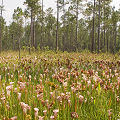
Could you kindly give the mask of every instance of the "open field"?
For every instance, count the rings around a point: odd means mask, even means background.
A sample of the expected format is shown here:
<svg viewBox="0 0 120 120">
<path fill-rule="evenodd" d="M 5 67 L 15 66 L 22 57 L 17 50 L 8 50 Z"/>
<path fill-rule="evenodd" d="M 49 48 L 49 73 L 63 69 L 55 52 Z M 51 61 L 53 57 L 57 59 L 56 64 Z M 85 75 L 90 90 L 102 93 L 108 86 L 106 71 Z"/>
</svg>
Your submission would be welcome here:
<svg viewBox="0 0 120 120">
<path fill-rule="evenodd" d="M 116 120 L 120 119 L 120 92 L 119 94 L 120 86 L 120 64 L 119 57 L 111 55 L 103 54 L 79 53 L 64 53 L 58 52 L 57 54 L 53 52 L 46 52 L 32 53 L 31 55 L 27 55 L 27 53 L 22 52 L 22 56 L 20 60 L 18 58 L 18 53 L 16 52 L 7 53 L 5 52 L 1 54 L 0 61 L 0 120 L 10 120 Z"/>
</svg>

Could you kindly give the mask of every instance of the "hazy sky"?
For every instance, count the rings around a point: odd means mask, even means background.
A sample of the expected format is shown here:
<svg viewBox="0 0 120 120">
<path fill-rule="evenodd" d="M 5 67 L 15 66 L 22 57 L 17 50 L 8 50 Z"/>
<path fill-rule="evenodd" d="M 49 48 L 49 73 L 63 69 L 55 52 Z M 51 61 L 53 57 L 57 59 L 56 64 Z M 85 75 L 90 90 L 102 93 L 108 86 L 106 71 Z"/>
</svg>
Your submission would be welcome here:
<svg viewBox="0 0 120 120">
<path fill-rule="evenodd" d="M 15 10 L 18 6 L 24 8 L 26 7 L 23 5 L 23 4 L 25 0 L 4 0 L 5 11 L 3 13 L 5 20 L 6 18 L 7 23 L 11 23 L 10 22 L 12 18 L 12 15 L 14 11 L 14 8 Z M 56 9 L 56 5 L 55 1 L 57 0 L 44 0 L 44 4 L 45 8 L 52 7 L 54 9 Z M 120 8 L 120 0 L 113 0 L 112 6 L 113 5 L 114 7 L 115 5 L 117 9 Z M 3 0 L 0 0 L 0 4 L 1 2 Z"/>
</svg>

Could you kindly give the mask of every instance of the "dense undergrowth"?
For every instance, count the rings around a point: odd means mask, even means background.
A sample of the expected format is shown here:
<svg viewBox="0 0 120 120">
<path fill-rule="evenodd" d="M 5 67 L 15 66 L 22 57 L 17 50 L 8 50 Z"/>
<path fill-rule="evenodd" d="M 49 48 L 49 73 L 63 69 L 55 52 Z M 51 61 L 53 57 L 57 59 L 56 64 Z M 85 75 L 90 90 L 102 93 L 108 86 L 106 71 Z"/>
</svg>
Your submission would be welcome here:
<svg viewBox="0 0 120 120">
<path fill-rule="evenodd" d="M 45 52 L 37 52 L 30 55 L 26 52 L 22 52 L 20 61 L 17 52 L 2 52 L 0 59 L 0 119 L 11 120 L 57 120 L 116 120 L 120 119 L 120 92 L 119 94 L 120 86 L 120 63 L 118 55 L 104 54 L 93 54 L 84 52 L 82 53 L 74 53 L 60 52 L 56 53 L 49 51 Z"/>
</svg>

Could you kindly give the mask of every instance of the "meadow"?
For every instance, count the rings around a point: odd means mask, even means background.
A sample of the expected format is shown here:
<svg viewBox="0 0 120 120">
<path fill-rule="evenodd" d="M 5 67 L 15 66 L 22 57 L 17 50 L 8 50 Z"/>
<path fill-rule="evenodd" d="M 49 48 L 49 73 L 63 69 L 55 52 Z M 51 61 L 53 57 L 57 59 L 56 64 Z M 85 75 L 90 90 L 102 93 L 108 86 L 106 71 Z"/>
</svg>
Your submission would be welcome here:
<svg viewBox="0 0 120 120">
<path fill-rule="evenodd" d="M 30 55 L 26 52 L 22 52 L 20 60 L 17 52 L 3 52 L 0 56 L 0 119 L 3 120 L 119 120 L 120 118 L 120 92 L 119 94 L 120 86 L 120 59 L 119 55 L 103 54 L 95 54 L 83 52 L 84 53 L 74 53 L 60 52 L 56 53 L 49 51 L 44 52 L 35 52 Z"/>
</svg>

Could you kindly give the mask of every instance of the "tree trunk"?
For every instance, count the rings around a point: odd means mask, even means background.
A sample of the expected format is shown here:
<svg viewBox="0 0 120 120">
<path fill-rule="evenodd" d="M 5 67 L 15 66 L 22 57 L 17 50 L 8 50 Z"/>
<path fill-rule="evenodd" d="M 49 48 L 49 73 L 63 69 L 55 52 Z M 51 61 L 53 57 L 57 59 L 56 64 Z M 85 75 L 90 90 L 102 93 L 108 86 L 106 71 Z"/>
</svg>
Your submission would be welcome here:
<svg viewBox="0 0 120 120">
<path fill-rule="evenodd" d="M 42 19 L 41 32 L 41 48 L 42 50 L 44 48 L 43 43 L 43 18 L 44 20 L 43 15 L 43 3 L 44 5 L 43 0 L 42 1 Z"/>
<path fill-rule="evenodd" d="M 12 33 L 12 40 L 13 46 L 13 50 L 15 50 L 15 44 L 14 35 Z"/>
<path fill-rule="evenodd" d="M 78 0 L 77 0 L 76 7 L 76 52 L 78 49 L 78 8 L 79 4 L 78 6 L 79 2 Z"/>
<path fill-rule="evenodd" d="M 114 42 L 113 41 L 114 37 L 113 28 L 111 28 L 110 33 L 110 43 L 109 48 L 111 53 L 114 53 Z"/>
<path fill-rule="evenodd" d="M 114 52 L 116 52 L 116 45 L 117 33 L 117 27 L 116 26 L 118 25 L 115 25 L 114 36 Z"/>
<path fill-rule="evenodd" d="M 59 26 L 59 1 L 57 0 L 57 20 L 56 33 L 56 51 L 58 51 L 58 42 L 59 36 L 58 38 Z"/>
<path fill-rule="evenodd" d="M 98 54 L 100 50 L 100 12 L 101 0 L 99 0 L 99 5 L 98 14 L 99 12 L 98 17 L 98 44 L 97 42 L 98 46 Z"/>
<path fill-rule="evenodd" d="M 92 45 L 91 49 L 92 53 L 94 50 L 94 46 L 95 42 L 94 44 L 95 40 L 95 29 L 94 31 L 95 25 L 95 4 L 96 4 L 95 0 L 94 0 L 94 4 L 93 13 L 93 30 L 92 41 Z"/>
<path fill-rule="evenodd" d="M 21 52 L 21 44 L 20 46 L 21 41 L 19 37 L 18 40 L 19 38 L 19 58 L 20 60 Z"/>
<path fill-rule="evenodd" d="M 64 53 L 64 48 L 65 36 L 65 0 L 63 0 L 63 12 L 64 16 L 63 25 L 64 30 L 63 28 L 63 39 L 62 39 L 63 51 Z"/>
<path fill-rule="evenodd" d="M 35 37 L 35 16 L 33 19 L 33 47 L 36 48 L 35 42 L 36 44 Z"/>
<path fill-rule="evenodd" d="M 105 21 L 105 0 L 104 1 L 104 52 L 105 50 L 105 45 L 106 37 L 106 33 L 105 30 L 106 32 Z"/>
<path fill-rule="evenodd" d="M 109 50 L 109 30 L 108 28 L 107 39 L 107 53 Z"/>
<path fill-rule="evenodd" d="M 31 20 L 30 33 L 29 46 L 29 54 L 31 54 L 31 47 L 33 47 L 33 12 L 31 8 Z"/>
<path fill-rule="evenodd" d="M 31 47 L 35 46 L 34 45 L 34 35 L 33 22 L 33 11 L 31 9 Z"/>
</svg>

